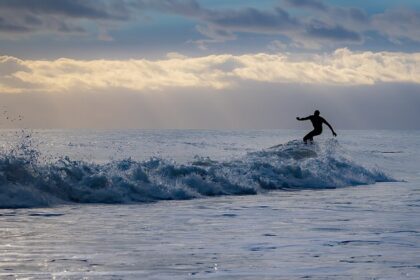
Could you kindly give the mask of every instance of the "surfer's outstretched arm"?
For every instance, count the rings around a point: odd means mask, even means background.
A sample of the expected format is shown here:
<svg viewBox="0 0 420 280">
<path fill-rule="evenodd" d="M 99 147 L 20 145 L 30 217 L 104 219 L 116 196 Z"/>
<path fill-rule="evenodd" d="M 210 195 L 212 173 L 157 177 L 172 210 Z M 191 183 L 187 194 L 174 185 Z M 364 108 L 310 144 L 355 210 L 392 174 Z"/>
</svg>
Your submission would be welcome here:
<svg viewBox="0 0 420 280">
<path fill-rule="evenodd" d="M 296 119 L 300 121 L 302 121 L 310 119 L 309 115 L 308 117 L 303 118 L 297 117 Z"/>
<path fill-rule="evenodd" d="M 323 122 L 329 127 L 332 132 L 333 136 L 337 136 L 337 135 L 331 125 L 324 119 Z"/>
</svg>

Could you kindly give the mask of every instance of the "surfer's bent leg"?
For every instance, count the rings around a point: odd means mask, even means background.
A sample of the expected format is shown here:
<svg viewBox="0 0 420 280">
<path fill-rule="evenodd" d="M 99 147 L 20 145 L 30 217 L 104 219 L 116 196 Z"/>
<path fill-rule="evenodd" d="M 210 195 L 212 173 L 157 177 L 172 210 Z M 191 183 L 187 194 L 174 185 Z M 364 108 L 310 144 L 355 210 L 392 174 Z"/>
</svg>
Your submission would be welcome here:
<svg viewBox="0 0 420 280">
<path fill-rule="evenodd" d="M 321 134 L 323 132 L 321 131 L 314 130 L 310 132 L 303 138 L 304 143 L 306 144 L 309 139 L 312 143 L 313 141 L 313 137 Z"/>
<path fill-rule="evenodd" d="M 312 140 L 311 141 L 313 140 L 313 136 L 312 135 L 313 131 L 310 132 L 306 135 L 304 136 L 303 140 L 305 144 L 306 144 L 308 140 Z"/>
</svg>

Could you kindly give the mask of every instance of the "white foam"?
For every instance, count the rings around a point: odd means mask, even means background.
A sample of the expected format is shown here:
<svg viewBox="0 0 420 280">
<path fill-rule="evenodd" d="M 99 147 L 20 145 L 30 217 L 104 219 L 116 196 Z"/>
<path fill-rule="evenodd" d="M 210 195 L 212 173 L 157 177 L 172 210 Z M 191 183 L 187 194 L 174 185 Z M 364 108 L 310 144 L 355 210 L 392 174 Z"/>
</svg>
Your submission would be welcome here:
<svg viewBox="0 0 420 280">
<path fill-rule="evenodd" d="M 268 149 L 246 154 L 240 158 L 228 161 L 214 161 L 208 158 L 199 157 L 186 164 L 180 164 L 164 158 L 152 158 L 146 161 L 137 161 L 128 159 L 99 164 L 62 158 L 51 163 L 42 163 L 37 160 L 38 153 L 26 145 L 21 145 L 19 149 L 0 155 L 0 208 L 34 207 L 54 205 L 60 203 L 136 203 L 162 200 L 189 199 L 208 196 L 257 194 L 269 190 L 292 189 L 319 189 L 371 184 L 381 181 L 392 181 L 392 178 L 377 170 L 371 170 L 352 161 L 336 141 L 332 140 L 321 144 L 305 145 L 298 141 L 293 141 Z"/>
</svg>

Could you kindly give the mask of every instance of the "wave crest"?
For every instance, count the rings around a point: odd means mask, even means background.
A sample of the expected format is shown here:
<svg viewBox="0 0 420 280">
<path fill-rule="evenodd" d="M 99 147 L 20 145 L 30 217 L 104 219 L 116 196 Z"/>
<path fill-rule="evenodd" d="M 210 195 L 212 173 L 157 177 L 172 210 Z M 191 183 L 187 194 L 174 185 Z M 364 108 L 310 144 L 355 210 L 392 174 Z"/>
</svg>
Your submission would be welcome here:
<svg viewBox="0 0 420 280">
<path fill-rule="evenodd" d="M 267 149 L 246 154 L 240 158 L 228 161 L 215 161 L 208 158 L 197 157 L 189 164 L 180 164 L 163 158 L 152 158 L 146 161 L 137 161 L 128 159 L 99 164 L 81 161 L 74 161 L 65 157 L 50 163 L 42 163 L 37 160 L 38 153 L 24 145 L 18 151 L 0 154 L 0 208 L 38 207 L 64 203 L 126 203 L 149 202 L 162 200 L 189 199 L 201 197 L 223 195 L 242 195 L 255 194 L 269 190 L 292 189 L 318 189 L 360 185 L 393 180 L 382 172 L 365 168 L 346 157 L 337 141 L 333 140 L 312 145 L 305 145 L 296 140 Z"/>
</svg>

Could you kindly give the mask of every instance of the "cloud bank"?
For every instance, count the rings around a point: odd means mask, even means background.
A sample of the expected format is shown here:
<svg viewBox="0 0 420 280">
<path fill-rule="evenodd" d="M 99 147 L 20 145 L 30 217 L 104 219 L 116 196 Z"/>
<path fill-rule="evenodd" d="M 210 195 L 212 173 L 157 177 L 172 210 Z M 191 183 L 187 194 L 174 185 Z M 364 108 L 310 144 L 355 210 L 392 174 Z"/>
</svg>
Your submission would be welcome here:
<svg viewBox="0 0 420 280">
<path fill-rule="evenodd" d="M 188 57 L 177 54 L 169 54 L 166 59 L 158 60 L 135 59 L 125 60 L 80 60 L 64 58 L 53 60 L 25 60 L 8 56 L 0 56 L 0 91 L 12 93 L 27 92 L 71 92 L 81 90 L 96 91 L 112 89 L 126 89 L 136 91 L 151 91 L 172 88 L 207 88 L 219 90 L 236 86 L 243 82 L 249 81 L 267 83 L 316 84 L 339 85 L 370 85 L 378 83 L 411 83 L 420 84 L 420 53 L 380 52 L 353 52 L 347 49 L 338 49 L 332 53 L 323 55 L 310 55 L 299 57 L 282 53 L 274 54 L 263 53 L 239 55 L 213 55 L 201 57 Z"/>
<path fill-rule="evenodd" d="M 98 40 L 109 40 L 113 39 L 108 32 L 123 29 L 124 24 L 144 25 L 146 19 L 158 22 L 163 16 L 174 15 L 196 24 L 196 29 L 186 31 L 198 46 L 205 47 L 210 43 L 221 43 L 238 39 L 245 33 L 272 36 L 274 40 L 282 40 L 284 44 L 304 49 L 318 49 L 333 45 L 331 49 L 352 44 L 360 45 L 370 38 L 373 33 L 397 45 L 405 41 L 420 42 L 419 35 L 420 11 L 406 7 L 369 14 L 361 8 L 336 6 L 321 0 L 285 0 L 277 2 L 271 7 L 237 5 L 230 8 L 204 5 L 202 1 L 192 0 L 39 0 L 0 0 L 0 34 L 8 38 L 24 37 L 29 35 L 60 34 L 64 36 L 85 36 L 94 34 L 98 36 L 89 36 Z M 197 32 L 204 37 L 196 39 Z"/>
</svg>

